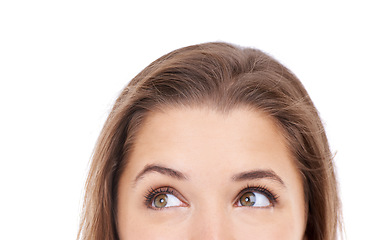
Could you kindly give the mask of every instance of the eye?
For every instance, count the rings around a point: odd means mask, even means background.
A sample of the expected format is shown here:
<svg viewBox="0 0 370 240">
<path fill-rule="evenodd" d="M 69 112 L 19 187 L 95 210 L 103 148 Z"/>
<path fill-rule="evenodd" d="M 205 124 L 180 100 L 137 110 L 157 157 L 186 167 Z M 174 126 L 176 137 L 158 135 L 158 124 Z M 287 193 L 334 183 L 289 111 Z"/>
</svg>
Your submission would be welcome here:
<svg viewBox="0 0 370 240">
<path fill-rule="evenodd" d="M 277 199 L 278 197 L 270 192 L 270 191 L 263 187 L 251 187 L 242 191 L 237 200 L 235 204 L 236 206 L 241 207 L 269 207 L 274 206 L 275 203 L 277 203 Z"/>
<path fill-rule="evenodd" d="M 267 207 L 271 205 L 271 203 L 269 199 L 265 196 L 262 194 L 255 192 L 247 192 L 243 194 L 238 201 L 238 206 L 260 207 Z"/>
<path fill-rule="evenodd" d="M 155 196 L 152 202 L 152 207 L 155 208 L 163 208 L 170 207 L 181 206 L 182 204 L 182 203 L 178 198 L 171 194 L 160 194 L 156 196 Z"/>
<path fill-rule="evenodd" d="M 169 187 L 161 187 L 161 188 L 149 190 L 146 196 L 145 197 L 145 205 L 149 208 L 157 210 L 173 207 L 183 207 L 188 205 L 183 201 L 180 193 L 179 193 L 175 190 Z"/>
</svg>

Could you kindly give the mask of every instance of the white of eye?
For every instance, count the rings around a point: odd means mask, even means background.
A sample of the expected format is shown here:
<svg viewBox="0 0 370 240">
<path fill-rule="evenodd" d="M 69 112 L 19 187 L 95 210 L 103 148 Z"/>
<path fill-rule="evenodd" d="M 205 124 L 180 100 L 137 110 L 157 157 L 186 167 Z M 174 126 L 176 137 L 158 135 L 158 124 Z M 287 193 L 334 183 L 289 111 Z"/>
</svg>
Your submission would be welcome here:
<svg viewBox="0 0 370 240">
<path fill-rule="evenodd" d="M 271 203 L 269 199 L 263 194 L 255 192 L 254 193 L 256 197 L 256 201 L 254 205 L 252 206 L 257 207 L 266 207 L 270 205 L 271 205 Z"/>
<path fill-rule="evenodd" d="M 171 207 L 180 206 L 182 203 L 178 198 L 171 194 L 167 194 L 168 200 L 167 198 L 167 203 L 166 207 Z"/>
</svg>

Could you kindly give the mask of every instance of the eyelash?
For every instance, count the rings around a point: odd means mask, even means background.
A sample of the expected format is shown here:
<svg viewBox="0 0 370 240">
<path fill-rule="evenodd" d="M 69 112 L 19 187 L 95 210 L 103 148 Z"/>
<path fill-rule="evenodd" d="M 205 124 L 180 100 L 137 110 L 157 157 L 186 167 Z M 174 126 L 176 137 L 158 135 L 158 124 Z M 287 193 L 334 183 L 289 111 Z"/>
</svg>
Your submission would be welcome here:
<svg viewBox="0 0 370 240">
<path fill-rule="evenodd" d="M 248 187 L 243 188 L 237 196 L 237 197 L 234 202 L 237 202 L 244 193 L 249 192 L 257 192 L 262 194 L 266 196 L 270 201 L 272 205 L 273 206 L 278 203 L 278 198 L 280 197 L 276 194 L 272 192 L 274 191 L 269 190 L 267 186 L 259 185 L 254 186 L 250 185 L 246 186 Z M 145 204 L 148 208 L 155 209 L 152 207 L 152 203 L 154 199 L 157 195 L 165 193 L 166 194 L 171 194 L 183 201 L 183 198 L 171 187 L 166 186 L 164 187 L 160 187 L 155 189 L 151 187 L 144 196 L 145 200 Z M 154 210 L 162 210 L 158 208 Z"/>
<path fill-rule="evenodd" d="M 244 193 L 249 192 L 257 192 L 262 194 L 266 196 L 270 201 L 273 207 L 274 206 L 278 203 L 278 198 L 280 197 L 276 194 L 266 186 L 260 185 L 253 186 L 251 185 L 247 185 L 247 187 L 243 188 L 237 196 L 235 202 L 239 200 Z"/>
<path fill-rule="evenodd" d="M 151 188 L 150 188 L 147 192 L 144 197 L 145 199 L 145 204 L 148 208 L 152 208 L 151 206 L 153 201 L 156 196 L 163 193 L 168 194 L 172 194 L 177 197 L 178 197 L 178 194 L 174 192 L 174 189 L 170 187 L 162 187 L 158 188 L 155 189 Z M 161 209 L 157 209 L 155 210 L 159 210 Z"/>
</svg>

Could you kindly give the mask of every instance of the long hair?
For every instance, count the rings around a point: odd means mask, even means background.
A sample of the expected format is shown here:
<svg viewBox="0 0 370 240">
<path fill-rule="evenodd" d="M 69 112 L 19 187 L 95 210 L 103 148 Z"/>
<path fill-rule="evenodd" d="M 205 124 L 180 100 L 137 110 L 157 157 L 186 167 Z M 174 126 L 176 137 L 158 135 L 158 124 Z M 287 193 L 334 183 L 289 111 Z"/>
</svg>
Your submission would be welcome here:
<svg viewBox="0 0 370 240">
<path fill-rule="evenodd" d="M 137 132 L 149 111 L 156 111 L 165 106 L 179 107 L 188 106 L 207 106 L 221 112 L 226 112 L 241 106 L 248 106 L 272 116 L 286 138 L 289 149 L 301 174 L 305 195 L 307 222 L 305 235 L 307 239 L 320 240 L 333 240 L 337 238 L 337 228 L 340 223 L 340 202 L 338 197 L 337 184 L 329 144 L 319 114 L 304 87 L 294 74 L 270 56 L 256 49 L 244 48 L 225 43 L 216 42 L 195 45 L 179 49 L 163 56 L 152 63 L 136 76 L 124 89 L 116 101 L 96 144 L 86 184 L 86 190 L 78 238 L 83 239 L 118 239 L 116 224 L 117 189 L 118 181 L 124 169 Z"/>
</svg>

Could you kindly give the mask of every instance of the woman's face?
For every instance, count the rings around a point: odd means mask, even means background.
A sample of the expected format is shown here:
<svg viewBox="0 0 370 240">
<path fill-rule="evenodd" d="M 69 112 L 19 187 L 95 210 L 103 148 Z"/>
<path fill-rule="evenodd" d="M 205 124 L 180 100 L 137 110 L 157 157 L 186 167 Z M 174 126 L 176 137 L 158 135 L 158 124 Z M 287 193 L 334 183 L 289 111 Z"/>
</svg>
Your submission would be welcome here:
<svg viewBox="0 0 370 240">
<path fill-rule="evenodd" d="M 297 240 L 304 238 L 305 224 L 305 206 L 302 180 L 280 132 L 271 119 L 262 113 L 242 108 L 233 110 L 227 115 L 203 108 L 185 108 L 183 109 L 168 109 L 163 112 L 153 113 L 149 115 L 139 132 L 125 170 L 120 179 L 118 191 L 118 229 L 120 238 L 125 240 L 138 239 L 190 239 L 269 239 Z"/>
</svg>

